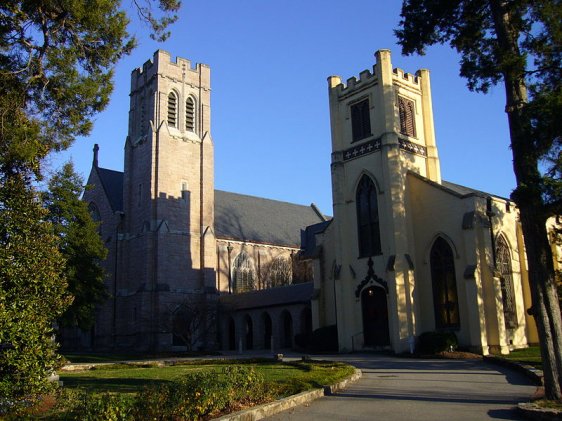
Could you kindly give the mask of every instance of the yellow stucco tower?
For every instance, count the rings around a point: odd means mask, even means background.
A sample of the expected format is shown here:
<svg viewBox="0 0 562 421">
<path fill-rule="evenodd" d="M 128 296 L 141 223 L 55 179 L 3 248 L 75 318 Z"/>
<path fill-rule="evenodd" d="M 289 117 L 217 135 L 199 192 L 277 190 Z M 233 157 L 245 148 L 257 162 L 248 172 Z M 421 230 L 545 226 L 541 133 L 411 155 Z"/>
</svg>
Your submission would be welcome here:
<svg viewBox="0 0 562 421">
<path fill-rule="evenodd" d="M 344 83 L 336 75 L 328 78 L 332 139 L 332 155 L 333 221 L 315 229 L 314 286 L 317 293 L 312 301 L 314 327 L 336 325 L 340 352 L 369 348 L 387 348 L 399 352 L 411 350 L 422 332 L 435 331 L 455 333 L 461 345 L 479 352 L 508 352 L 509 348 L 525 346 L 533 330 L 525 311 L 529 305 L 526 287 L 525 257 L 518 229 L 518 213 L 509 200 L 442 180 L 435 139 L 429 71 L 420 70 L 414 75 L 392 67 L 389 50 L 379 50 L 372 71 L 366 70 Z"/>
</svg>

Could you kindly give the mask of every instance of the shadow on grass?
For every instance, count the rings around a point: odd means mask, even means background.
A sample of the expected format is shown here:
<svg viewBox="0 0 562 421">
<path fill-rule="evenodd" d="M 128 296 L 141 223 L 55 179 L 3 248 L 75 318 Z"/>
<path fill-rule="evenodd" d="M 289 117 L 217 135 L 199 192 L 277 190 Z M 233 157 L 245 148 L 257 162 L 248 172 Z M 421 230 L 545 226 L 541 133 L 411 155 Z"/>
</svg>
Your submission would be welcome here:
<svg viewBox="0 0 562 421">
<path fill-rule="evenodd" d="M 170 380 L 155 379 L 125 378 L 107 378 L 85 377 L 67 377 L 61 376 L 61 380 L 63 381 L 64 387 L 75 388 L 79 388 L 91 392 L 100 393 L 104 392 L 121 393 L 137 393 L 145 387 L 162 385 L 171 383 Z"/>
</svg>

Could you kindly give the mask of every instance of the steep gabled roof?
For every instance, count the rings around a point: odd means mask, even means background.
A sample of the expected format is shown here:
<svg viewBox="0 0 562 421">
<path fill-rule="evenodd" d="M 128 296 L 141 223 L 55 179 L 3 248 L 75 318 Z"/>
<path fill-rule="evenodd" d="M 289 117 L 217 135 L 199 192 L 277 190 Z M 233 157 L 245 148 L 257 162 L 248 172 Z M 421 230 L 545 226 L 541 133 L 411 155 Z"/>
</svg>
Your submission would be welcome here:
<svg viewBox="0 0 562 421">
<path fill-rule="evenodd" d="M 113 211 L 123 211 L 123 172 L 116 171 L 98 167 L 95 167 L 103 188 L 109 201 Z"/>
<path fill-rule="evenodd" d="M 314 205 L 306 206 L 222 191 L 215 189 L 215 234 L 218 238 L 295 247 L 299 247 L 301 239 L 300 234 L 307 226 L 321 222 L 325 220 Z"/>
<path fill-rule="evenodd" d="M 326 220 L 314 205 L 306 206 L 217 190 L 215 190 L 215 233 L 218 238 L 267 244 L 295 247 L 299 247 L 301 240 L 301 231 L 307 227 Z M 123 172 L 96 167 L 97 173 L 113 211 L 123 211 Z"/>
<path fill-rule="evenodd" d="M 258 308 L 271 307 L 278 305 L 286 306 L 290 304 L 307 303 L 313 298 L 314 286 L 312 282 L 305 283 L 297 284 L 237 294 L 223 295 L 219 296 L 219 302 L 227 311 L 240 310 L 245 310 Z"/>
<path fill-rule="evenodd" d="M 441 184 L 435 182 L 413 171 L 409 171 L 408 174 L 417 178 L 442 190 L 459 197 L 463 198 L 472 196 L 476 196 L 485 198 L 489 196 L 508 201 L 509 199 L 493 194 L 485 192 L 461 185 L 443 180 Z"/>
</svg>

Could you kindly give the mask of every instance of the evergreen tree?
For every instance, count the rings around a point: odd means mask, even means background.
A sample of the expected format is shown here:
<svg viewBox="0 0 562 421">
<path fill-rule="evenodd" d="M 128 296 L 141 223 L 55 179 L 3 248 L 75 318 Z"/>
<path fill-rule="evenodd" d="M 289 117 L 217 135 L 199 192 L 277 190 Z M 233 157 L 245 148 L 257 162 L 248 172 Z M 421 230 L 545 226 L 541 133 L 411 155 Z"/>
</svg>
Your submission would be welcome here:
<svg viewBox="0 0 562 421">
<path fill-rule="evenodd" d="M 543 361 L 546 397 L 552 399 L 562 399 L 562 326 L 552 256 L 546 229 L 546 221 L 549 216 L 561 214 L 561 179 L 562 99 L 562 8 L 559 0 L 404 0 L 402 8 L 402 19 L 396 32 L 404 54 L 424 54 L 426 46 L 448 43 L 460 53 L 460 74 L 467 79 L 469 89 L 485 93 L 493 85 L 502 83 L 506 93 L 506 111 L 509 124 L 514 171 L 518 185 L 511 196 L 519 208 L 526 249 L 533 302 L 532 311 L 538 326 Z"/>
<path fill-rule="evenodd" d="M 55 342 L 51 339 L 53 322 L 65 311 L 71 300 L 65 293 L 66 283 L 61 270 L 66 266 L 50 224 L 32 186 L 41 176 L 41 161 L 47 154 L 68 148 L 77 136 L 87 135 L 92 127 L 92 117 L 106 107 L 112 88 L 113 67 L 122 56 L 131 52 L 136 40 L 127 33 L 128 20 L 119 0 L 2 0 L 0 4 L 0 408 L 24 398 L 32 399 L 48 387 L 48 375 L 58 364 Z M 153 39 L 163 39 L 167 37 L 166 27 L 176 19 L 175 13 L 179 7 L 179 0 L 135 0 L 131 3 L 139 18 L 150 26 Z M 85 320 L 81 314 L 75 317 Z"/>
<path fill-rule="evenodd" d="M 50 223 L 44 221 L 46 213 L 36 195 L 20 175 L 0 179 L 0 419 L 3 412 L 13 411 L 49 388 L 48 375 L 58 367 L 59 361 L 53 336 L 53 321 L 63 313 L 72 300 L 66 293 L 66 285 L 62 271 L 64 260 L 58 250 L 58 242 Z"/>
<path fill-rule="evenodd" d="M 88 329 L 93 325 L 95 318 L 95 306 L 108 297 L 104 283 L 104 271 L 100 263 L 107 257 L 107 250 L 98 232 L 98 224 L 92 220 L 86 203 L 79 199 L 83 188 L 83 179 L 75 173 L 72 163 L 66 163 L 61 170 L 54 174 L 49 183 L 49 189 L 44 195 L 44 202 L 48 212 L 47 218 L 53 225 L 54 233 L 59 239 L 59 249 L 65 260 L 64 272 L 68 286 L 68 291 L 74 298 L 72 303 L 59 320 L 61 326 L 76 326 L 84 330 Z"/>
</svg>

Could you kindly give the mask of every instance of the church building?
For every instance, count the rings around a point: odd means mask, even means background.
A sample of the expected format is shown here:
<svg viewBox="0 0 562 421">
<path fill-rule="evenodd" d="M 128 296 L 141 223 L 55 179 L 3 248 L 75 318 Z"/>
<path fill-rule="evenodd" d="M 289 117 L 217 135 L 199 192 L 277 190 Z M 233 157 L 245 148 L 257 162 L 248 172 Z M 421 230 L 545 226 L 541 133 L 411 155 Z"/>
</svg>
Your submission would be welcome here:
<svg viewBox="0 0 562 421">
<path fill-rule="evenodd" d="M 332 137 L 332 163 L 333 217 L 326 217 L 314 204 L 306 206 L 215 190 L 209 67 L 179 57 L 173 62 L 169 54 L 161 50 L 131 75 L 130 111 L 123 172 L 101 168 L 97 144 L 84 198 L 94 218 L 100 222 L 100 233 L 109 250 L 106 285 L 111 297 L 98 308 L 95 326 L 87 336 L 65 331 L 63 346 L 105 349 L 165 350 L 184 349 L 274 349 L 295 347 L 295 335 L 309 336 L 314 329 L 336 325 L 340 352 L 368 349 L 390 349 L 396 352 L 407 351 L 421 333 L 434 330 L 455 332 L 461 345 L 482 353 L 503 352 L 537 342 L 536 328 L 526 309 L 531 306 L 523 243 L 517 209 L 509 200 L 442 180 L 433 124 L 429 71 L 421 70 L 414 75 L 392 68 L 389 50 L 378 50 L 374 67 L 343 83 L 336 75 L 328 79 Z"/>
</svg>

